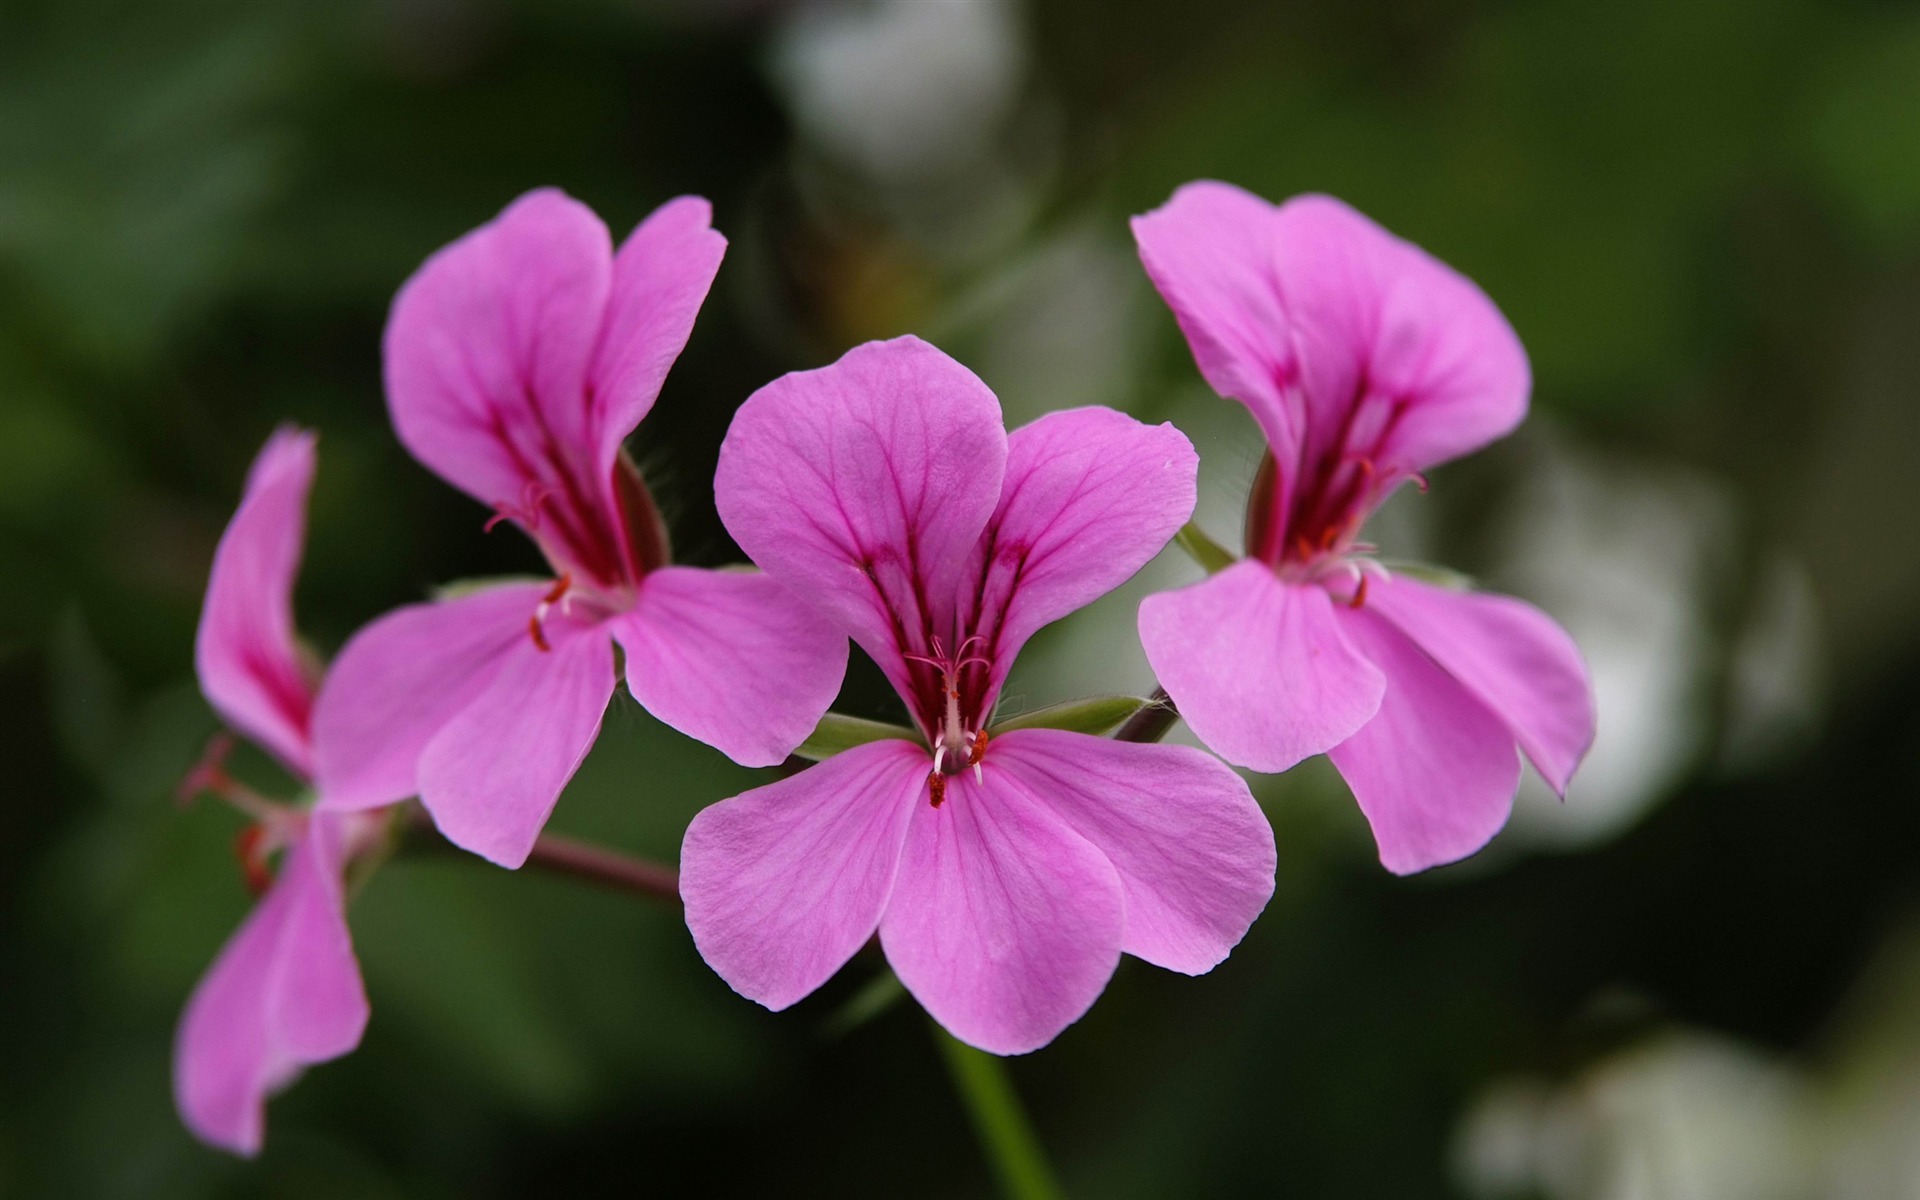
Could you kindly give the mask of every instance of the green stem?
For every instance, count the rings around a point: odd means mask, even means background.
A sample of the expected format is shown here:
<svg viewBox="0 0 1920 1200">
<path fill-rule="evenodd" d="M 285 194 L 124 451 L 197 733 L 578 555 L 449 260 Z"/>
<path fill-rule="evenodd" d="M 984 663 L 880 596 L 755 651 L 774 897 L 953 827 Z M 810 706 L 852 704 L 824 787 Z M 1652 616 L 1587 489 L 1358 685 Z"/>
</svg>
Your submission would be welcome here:
<svg viewBox="0 0 1920 1200">
<path fill-rule="evenodd" d="M 999 1057 L 964 1044 L 936 1025 L 933 1032 L 952 1078 L 1008 1200 L 1063 1200 L 1064 1196 Z"/>
</svg>

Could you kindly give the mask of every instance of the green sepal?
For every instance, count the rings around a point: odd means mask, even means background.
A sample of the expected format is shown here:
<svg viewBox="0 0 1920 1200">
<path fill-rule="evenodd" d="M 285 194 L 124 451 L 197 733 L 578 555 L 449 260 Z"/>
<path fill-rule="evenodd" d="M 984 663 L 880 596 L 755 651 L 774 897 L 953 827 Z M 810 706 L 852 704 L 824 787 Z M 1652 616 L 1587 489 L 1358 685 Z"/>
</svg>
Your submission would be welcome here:
<svg viewBox="0 0 1920 1200">
<path fill-rule="evenodd" d="M 431 598 L 436 601 L 456 600 L 499 587 L 512 585 L 537 584 L 551 587 L 554 582 L 554 578 L 528 575 L 512 575 L 492 577 L 479 577 L 449 581 L 431 589 Z"/>
<path fill-rule="evenodd" d="M 1418 562 L 1392 560 L 1380 562 L 1392 575 L 1402 575 L 1453 591 L 1471 591 L 1476 589 L 1476 581 L 1469 575 L 1441 566 Z"/>
<path fill-rule="evenodd" d="M 1045 707 L 1015 716 L 994 725 L 989 729 L 989 736 L 994 737 L 1020 729 L 1041 728 L 1065 730 L 1099 736 L 1112 731 L 1150 702 L 1144 699 L 1130 696 L 1103 696 L 1065 702 Z"/>
<path fill-rule="evenodd" d="M 919 735 L 907 728 L 886 723 L 829 712 L 821 719 L 814 732 L 793 752 L 796 756 L 814 761 L 821 761 L 857 746 L 891 738 L 919 741 Z"/>
<path fill-rule="evenodd" d="M 1181 549 L 1210 575 L 1218 573 L 1238 561 L 1234 555 L 1211 538 L 1195 522 L 1187 522 L 1176 534 L 1174 539 Z"/>
</svg>

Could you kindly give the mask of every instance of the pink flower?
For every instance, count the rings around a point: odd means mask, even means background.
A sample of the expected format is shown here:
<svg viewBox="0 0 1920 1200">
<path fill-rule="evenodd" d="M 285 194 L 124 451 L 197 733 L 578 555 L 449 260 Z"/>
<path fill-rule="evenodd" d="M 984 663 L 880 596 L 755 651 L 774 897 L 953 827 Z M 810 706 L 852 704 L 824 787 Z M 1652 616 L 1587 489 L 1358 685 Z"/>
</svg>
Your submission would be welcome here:
<svg viewBox="0 0 1920 1200">
<path fill-rule="evenodd" d="M 989 735 L 987 725 L 1010 663 L 1032 633 L 1125 582 L 1164 545 L 1194 505 L 1196 454 L 1173 426 L 1147 427 L 1103 407 L 1053 413 L 1008 436 L 994 395 L 969 371 L 916 338 L 859 346 L 831 367 L 789 375 L 757 391 L 739 410 L 722 448 L 715 487 L 721 515 L 736 540 L 767 572 L 819 606 L 878 662 L 914 716 L 925 744 L 895 738 L 855 747 L 795 776 L 709 807 L 694 819 L 683 842 L 681 887 L 690 928 L 704 959 L 740 993 L 776 1011 L 813 992 L 875 933 L 905 987 L 959 1039 L 1000 1054 L 1044 1046 L 1095 1001 L 1123 951 L 1190 975 L 1209 971 L 1235 946 L 1272 894 L 1273 834 L 1242 781 L 1222 764 L 1188 747 L 1129 744 L 1045 728 Z"/>
<path fill-rule="evenodd" d="M 495 585 L 452 599 L 403 608 L 373 623 L 344 647 L 314 718 L 322 747 L 316 765 L 325 807 L 349 810 L 418 795 L 447 839 L 510 868 L 523 863 L 564 786 L 591 747 L 615 684 L 614 645 L 621 645 L 630 692 L 654 717 L 750 766 L 777 764 L 806 737 L 837 692 L 847 659 L 845 639 L 766 575 L 668 566 L 665 532 L 622 442 L 649 410 L 687 337 L 725 249 L 704 199 L 680 198 L 652 213 L 615 254 L 606 228 L 586 207 L 554 190 L 519 198 L 496 219 L 433 255 L 398 293 L 385 336 L 387 394 L 398 437 L 419 460 L 529 533 L 553 567 L 555 581 Z"/>
<path fill-rule="evenodd" d="M 347 862 L 379 828 L 373 814 L 337 814 L 278 808 L 240 792 L 263 822 L 248 835 L 253 863 L 261 869 L 267 849 L 286 847 L 280 874 L 195 988 L 178 1029 L 175 1048 L 175 1101 L 186 1124 L 202 1141 L 250 1156 L 262 1143 L 265 1099 L 292 1081 L 304 1067 L 343 1055 L 358 1045 L 369 1011 L 344 916 L 342 874 Z M 315 467 L 314 435 L 284 427 L 273 435 L 253 465 L 242 502 L 217 549 L 197 638 L 196 663 L 203 692 L 225 721 L 277 756 L 297 778 L 307 779 L 315 753 L 310 727 L 316 676 L 295 640 L 290 598 L 304 539 L 304 510 Z M 240 789 L 223 782 L 230 797 Z"/>
<path fill-rule="evenodd" d="M 1403 874 L 1461 858 L 1482 847 L 1505 823 L 1520 776 L 1515 744 L 1561 794 L 1593 738 L 1594 714 L 1586 668 L 1570 638 L 1544 614 L 1514 599 L 1451 590 L 1384 572 L 1355 540 L 1364 520 L 1396 486 L 1510 432 L 1526 414 L 1529 367 L 1515 334 L 1488 298 L 1464 277 L 1335 200 L 1307 195 L 1277 207 L 1229 185 L 1201 181 L 1181 188 L 1166 206 L 1133 221 L 1144 267 L 1179 321 L 1203 374 L 1217 392 L 1248 405 L 1271 446 L 1249 506 L 1247 559 L 1188 589 L 1152 596 L 1140 606 L 1140 632 L 1149 660 L 1196 735 L 1232 763 L 1279 772 L 1316 753 L 1329 752 L 1373 828 L 1384 865 Z"/>
</svg>

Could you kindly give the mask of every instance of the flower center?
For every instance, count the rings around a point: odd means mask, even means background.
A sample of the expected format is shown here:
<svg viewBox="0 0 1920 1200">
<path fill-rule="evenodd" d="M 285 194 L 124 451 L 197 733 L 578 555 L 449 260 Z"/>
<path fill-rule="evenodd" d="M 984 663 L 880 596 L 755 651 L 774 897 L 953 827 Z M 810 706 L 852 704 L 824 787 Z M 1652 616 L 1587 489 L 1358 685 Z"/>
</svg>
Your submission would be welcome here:
<svg viewBox="0 0 1920 1200">
<path fill-rule="evenodd" d="M 973 708 L 964 698 L 962 685 L 975 682 L 970 676 L 987 672 L 988 659 L 968 652 L 984 642 L 978 635 L 966 638 L 951 656 L 937 636 L 930 639 L 931 655 L 906 654 L 907 661 L 925 667 L 931 676 L 933 696 L 920 688 L 921 719 L 933 753 L 933 766 L 928 782 L 931 805 L 939 808 L 945 797 L 947 778 L 972 767 L 979 779 L 980 765 L 989 740 L 985 727 L 970 727 L 969 715 Z"/>
<path fill-rule="evenodd" d="M 1355 541 L 1367 516 L 1400 483 L 1411 478 L 1424 492 L 1427 483 L 1416 471 L 1380 466 L 1371 456 L 1341 452 L 1330 453 L 1294 481 L 1290 495 L 1285 489 L 1279 466 L 1270 451 L 1264 458 L 1250 493 L 1246 522 L 1246 539 L 1249 555 L 1269 564 L 1284 578 L 1300 582 L 1340 581 L 1355 607 L 1364 603 L 1368 562 L 1357 557 L 1371 552 L 1374 547 Z"/>
</svg>

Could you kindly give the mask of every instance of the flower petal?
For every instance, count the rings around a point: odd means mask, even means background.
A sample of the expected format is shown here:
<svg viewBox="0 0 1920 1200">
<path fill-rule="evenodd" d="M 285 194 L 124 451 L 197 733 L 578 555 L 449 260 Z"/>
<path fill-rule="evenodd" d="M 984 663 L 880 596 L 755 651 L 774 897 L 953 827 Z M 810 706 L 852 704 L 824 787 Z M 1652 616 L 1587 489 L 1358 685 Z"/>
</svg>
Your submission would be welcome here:
<svg viewBox="0 0 1920 1200">
<path fill-rule="evenodd" d="M 503 866 L 516 869 L 524 862 L 564 788 L 592 746 L 615 682 L 611 639 L 604 624 L 585 624 L 563 619 L 556 612 L 546 621 L 545 634 L 551 649 L 542 651 L 527 638 L 506 652 L 490 682 L 427 743 L 419 762 L 419 796 L 442 834 L 451 842 Z"/>
<path fill-rule="evenodd" d="M 315 770 L 322 807 L 339 810 L 362 809 L 396 802 L 419 793 L 419 757 L 433 737 L 487 685 L 511 650 L 532 649 L 528 622 L 546 591 L 546 584 L 507 584 L 449 600 L 403 607 L 372 622 L 348 640 L 328 671 L 313 713 Z"/>
<path fill-rule="evenodd" d="M 315 434 L 284 425 L 271 436 L 251 467 L 243 497 L 216 550 L 196 639 L 196 668 L 203 693 L 225 721 L 280 758 L 297 775 L 305 779 L 313 770 L 309 733 L 314 683 L 297 646 L 292 613 L 292 593 L 304 544 L 306 505 L 315 470 Z"/>
<path fill-rule="evenodd" d="M 614 258 L 610 294 L 591 369 L 599 476 L 608 480 L 622 442 L 651 409 L 671 367 L 684 348 L 724 255 L 727 239 L 711 228 L 711 206 L 704 198 L 683 195 L 657 208 L 629 235 Z"/>
<path fill-rule="evenodd" d="M 1057 730 L 1033 729 L 994 738 L 985 771 L 1011 774 L 1105 855 L 1119 875 L 1126 899 L 1123 950 L 1157 965 L 1192 975 L 1205 973 L 1224 960 L 1265 907 L 1274 889 L 1276 854 L 1272 828 L 1242 779 L 1216 758 L 1186 746 L 1127 743 Z"/>
<path fill-rule="evenodd" d="M 828 368 L 789 374 L 761 388 L 740 407 L 721 449 L 715 483 L 719 513 L 735 540 L 751 559 L 803 599 L 816 605 L 865 648 L 905 695 L 911 691 L 903 653 L 927 653 L 926 631 L 949 627 L 958 579 L 999 498 L 1008 449 L 998 402 L 977 376 L 917 337 L 857 346 Z"/>
<path fill-rule="evenodd" d="M 1472 451 L 1510 432 L 1525 417 L 1531 381 L 1526 355 L 1511 327 L 1484 292 L 1464 276 L 1334 198 L 1310 195 L 1293 198 L 1276 210 L 1270 255 L 1299 362 L 1307 413 L 1309 453 L 1328 450 L 1336 440 L 1373 442 L 1380 465 L 1415 471 Z"/>
<path fill-rule="evenodd" d="M 493 505 L 528 529 L 558 565 L 596 583 L 617 584 L 625 580 L 620 519 L 611 502 L 611 482 L 602 468 L 595 405 L 587 385 L 613 278 L 612 248 L 606 228 L 589 209 L 556 190 L 546 189 L 523 195 L 496 218 L 437 252 L 401 287 L 383 339 L 389 408 L 401 442 L 423 463 L 484 504 Z"/>
<path fill-rule="evenodd" d="M 942 806 L 917 803 L 891 899 L 879 926 L 882 947 L 905 988 L 956 1038 L 994 1054 L 1020 1054 L 1044 1046 L 1088 1010 L 1114 971 L 1126 931 L 1122 882 L 1104 853 L 1070 827 L 1014 773 L 994 770 L 990 762 L 980 783 L 969 773 L 950 777 Z"/>
<path fill-rule="evenodd" d="M 1299 451 L 1301 416 L 1290 407 L 1282 382 L 1292 374 L 1293 349 L 1286 334 L 1287 324 L 1268 253 L 1275 207 L 1240 188 L 1210 180 L 1183 185 L 1163 207 L 1132 219 L 1131 225 L 1144 269 L 1176 317 L 1204 377 L 1217 393 L 1247 405 L 1278 454 L 1285 458 Z"/>
<path fill-rule="evenodd" d="M 1369 720 L 1381 704 L 1382 673 L 1344 638 L 1328 594 L 1318 586 L 1286 584 L 1261 562 L 1244 561 L 1195 585 L 1146 598 L 1139 610 L 1139 631 L 1147 658 L 1194 733 L 1211 749 L 1236 765 L 1266 772 L 1281 772 L 1344 741 Z"/>
<path fill-rule="evenodd" d="M 994 672 L 987 694 L 995 694 L 1020 647 L 1039 628 L 1086 605 L 1126 581 L 1158 553 L 1193 512 L 1199 458 L 1184 435 L 1170 424 L 1148 426 L 1108 408 L 1091 407 L 1048 414 L 1009 435 L 1006 473 L 998 506 L 975 549 L 963 600 L 964 626 L 988 640 L 983 652 Z"/>
<path fill-rule="evenodd" d="M 872 935 L 887 904 L 911 814 L 923 795 L 930 762 L 923 747 L 890 739 L 856 747 L 790 777 L 707 807 L 689 825 L 682 848 L 680 887 L 690 931 L 703 958 L 736 992 L 777 1012 L 802 999 L 831 977 Z"/>
<path fill-rule="evenodd" d="M 612 618 L 608 625 L 625 650 L 626 678 L 634 698 L 654 716 L 679 731 L 715 747 L 744 766 L 772 766 L 782 761 L 810 735 L 838 693 L 848 661 L 846 635 L 764 573 L 667 567 L 646 575 L 632 611 Z"/>
<path fill-rule="evenodd" d="M 1363 459 L 1397 477 L 1461 455 L 1511 431 L 1525 415 L 1531 380 L 1525 353 L 1511 327 L 1486 295 L 1465 277 L 1331 197 L 1304 195 L 1277 207 L 1232 185 L 1203 181 L 1184 186 L 1162 207 L 1132 223 L 1144 266 L 1178 319 L 1205 377 L 1218 392 L 1249 405 L 1280 463 L 1276 518 L 1283 525 L 1298 478 L 1315 464 Z"/>
<path fill-rule="evenodd" d="M 1500 718 L 1548 784 L 1564 796 L 1570 777 L 1591 745 L 1596 728 L 1592 683 L 1579 651 L 1567 633 L 1546 614 L 1518 600 L 1494 594 L 1459 592 L 1398 575 L 1390 581 L 1375 580 L 1366 604 L 1396 626 Z"/>
<path fill-rule="evenodd" d="M 305 835 L 288 852 L 280 877 L 216 958 L 190 998 L 175 1038 L 175 1102 L 186 1125 L 203 1141 L 238 1154 L 256 1155 L 263 1141 L 265 1100 L 294 1079 L 303 1067 L 344 1055 L 358 1044 L 368 1018 L 368 1007 L 344 915 L 341 818 L 314 812 Z"/>
<path fill-rule="evenodd" d="M 1520 765 L 1513 737 L 1500 718 L 1388 621 L 1365 610 L 1347 611 L 1342 622 L 1351 640 L 1384 671 L 1388 684 L 1377 715 L 1352 737 L 1329 752 L 1372 827 L 1383 865 L 1399 875 L 1462 859 L 1483 847 L 1506 822 L 1519 779 Z"/>
</svg>

